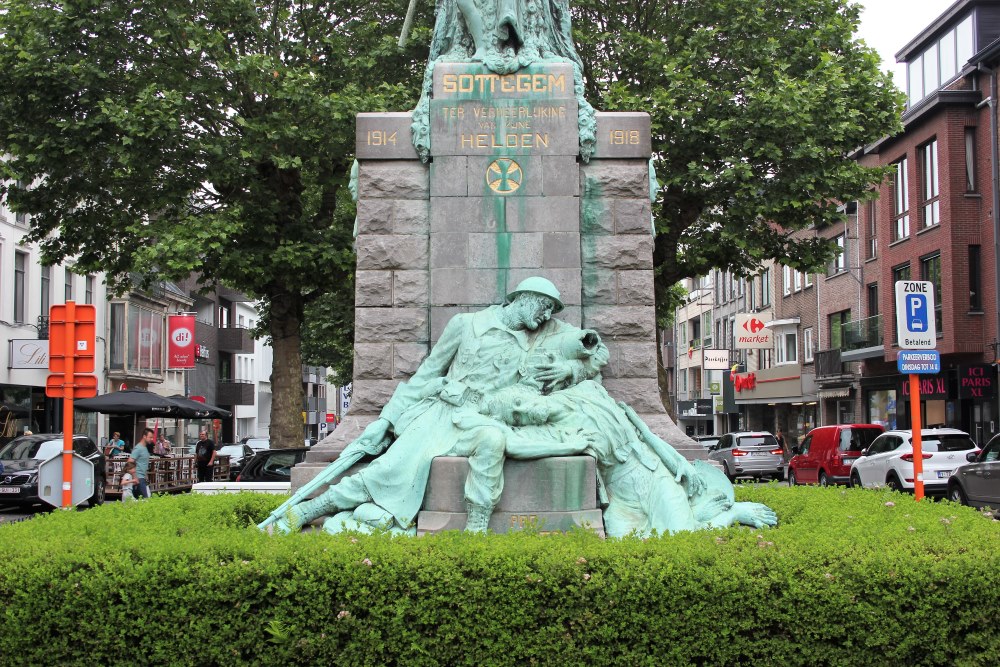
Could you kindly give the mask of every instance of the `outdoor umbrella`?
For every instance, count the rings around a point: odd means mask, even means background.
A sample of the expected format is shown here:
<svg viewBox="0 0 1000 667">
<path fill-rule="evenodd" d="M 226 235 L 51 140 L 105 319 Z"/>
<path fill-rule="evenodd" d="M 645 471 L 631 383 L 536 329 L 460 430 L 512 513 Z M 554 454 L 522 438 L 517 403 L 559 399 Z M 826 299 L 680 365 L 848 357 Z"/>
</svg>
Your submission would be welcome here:
<svg viewBox="0 0 1000 667">
<path fill-rule="evenodd" d="M 168 398 L 174 401 L 193 410 L 202 412 L 202 417 L 209 418 L 227 418 L 231 416 L 231 411 L 222 408 L 188 398 L 181 395 L 173 395 Z"/>
<path fill-rule="evenodd" d="M 206 416 L 205 405 L 196 410 L 173 399 L 143 390 L 127 389 L 86 399 L 74 400 L 74 408 L 82 411 L 114 414 L 176 418 L 200 418 Z"/>
</svg>

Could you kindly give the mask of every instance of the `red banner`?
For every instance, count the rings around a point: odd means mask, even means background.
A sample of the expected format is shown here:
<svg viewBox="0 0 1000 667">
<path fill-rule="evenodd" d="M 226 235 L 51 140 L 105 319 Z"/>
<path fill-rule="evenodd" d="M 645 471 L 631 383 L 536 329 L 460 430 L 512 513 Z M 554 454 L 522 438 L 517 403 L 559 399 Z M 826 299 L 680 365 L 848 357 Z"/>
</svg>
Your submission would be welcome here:
<svg viewBox="0 0 1000 667">
<path fill-rule="evenodd" d="M 168 368 L 172 370 L 191 369 L 195 367 L 195 349 L 194 340 L 195 318 L 194 314 L 173 314 L 168 316 L 169 341 L 168 348 Z"/>
</svg>

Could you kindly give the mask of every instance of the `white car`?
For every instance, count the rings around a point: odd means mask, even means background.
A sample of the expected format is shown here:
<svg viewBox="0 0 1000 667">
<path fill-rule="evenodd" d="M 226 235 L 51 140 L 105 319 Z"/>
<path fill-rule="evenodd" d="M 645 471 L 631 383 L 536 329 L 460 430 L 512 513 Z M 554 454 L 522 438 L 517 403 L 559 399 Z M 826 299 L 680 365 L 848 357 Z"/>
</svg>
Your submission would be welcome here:
<svg viewBox="0 0 1000 667">
<path fill-rule="evenodd" d="M 269 438 L 262 438 L 252 437 L 244 440 L 242 444 L 244 444 L 251 448 L 255 453 L 261 451 L 270 449 L 270 443 Z"/>
<path fill-rule="evenodd" d="M 910 430 L 887 431 L 875 439 L 872 443 L 852 465 L 850 475 L 850 486 L 855 487 L 886 487 L 899 491 L 912 491 L 914 487 L 913 449 Z M 956 468 L 966 463 L 966 453 L 977 451 L 977 445 L 966 432 L 948 428 L 922 429 L 921 447 L 924 488 L 926 493 L 946 493 L 949 478 Z"/>
</svg>

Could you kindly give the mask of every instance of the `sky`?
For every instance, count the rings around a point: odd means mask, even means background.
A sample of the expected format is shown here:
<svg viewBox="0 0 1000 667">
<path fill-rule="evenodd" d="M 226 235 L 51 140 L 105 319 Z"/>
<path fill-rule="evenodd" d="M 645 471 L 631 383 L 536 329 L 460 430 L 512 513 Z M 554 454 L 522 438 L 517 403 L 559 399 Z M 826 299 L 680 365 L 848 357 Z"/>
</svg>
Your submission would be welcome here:
<svg viewBox="0 0 1000 667">
<path fill-rule="evenodd" d="M 953 4 L 956 0 L 857 0 L 864 8 L 858 35 L 871 47 L 879 52 L 883 60 L 883 68 L 893 72 L 896 85 L 905 90 L 905 69 L 895 63 L 895 54 L 923 29 Z"/>
</svg>

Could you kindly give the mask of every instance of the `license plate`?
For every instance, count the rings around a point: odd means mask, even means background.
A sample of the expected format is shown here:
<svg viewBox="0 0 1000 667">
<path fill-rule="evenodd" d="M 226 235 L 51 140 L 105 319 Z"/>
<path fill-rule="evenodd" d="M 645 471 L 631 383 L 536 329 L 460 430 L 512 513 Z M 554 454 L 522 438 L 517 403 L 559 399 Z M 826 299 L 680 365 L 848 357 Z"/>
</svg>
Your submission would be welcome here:
<svg viewBox="0 0 1000 667">
<path fill-rule="evenodd" d="M 946 471 L 937 471 L 937 477 L 940 479 L 945 479 L 950 477 L 953 471 L 949 470 L 944 470 Z"/>
<path fill-rule="evenodd" d="M 0 487 L 0 494 L 17 494 L 22 490 L 18 487 Z"/>
<path fill-rule="evenodd" d="M 752 456 L 759 457 L 769 456 L 771 452 L 764 451 L 760 451 L 762 452 L 752 452 L 748 453 Z"/>
</svg>

